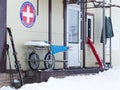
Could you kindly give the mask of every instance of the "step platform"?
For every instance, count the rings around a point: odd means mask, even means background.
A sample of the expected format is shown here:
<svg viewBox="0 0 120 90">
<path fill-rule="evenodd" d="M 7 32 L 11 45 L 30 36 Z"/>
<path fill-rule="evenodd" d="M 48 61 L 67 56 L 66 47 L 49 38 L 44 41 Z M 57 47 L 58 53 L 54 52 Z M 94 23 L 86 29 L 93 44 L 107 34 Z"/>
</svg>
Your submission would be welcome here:
<svg viewBox="0 0 120 90">
<path fill-rule="evenodd" d="M 94 67 L 96 68 L 82 68 L 68 69 L 64 69 L 50 70 L 45 70 L 31 71 L 26 71 L 24 78 L 24 83 L 33 83 L 37 82 L 38 83 L 43 82 L 47 82 L 50 77 L 61 78 L 63 78 L 67 76 L 78 75 L 82 74 L 80 75 L 85 74 L 95 74 L 99 72 L 102 72 L 104 70 L 99 68 L 98 68 Z"/>
</svg>

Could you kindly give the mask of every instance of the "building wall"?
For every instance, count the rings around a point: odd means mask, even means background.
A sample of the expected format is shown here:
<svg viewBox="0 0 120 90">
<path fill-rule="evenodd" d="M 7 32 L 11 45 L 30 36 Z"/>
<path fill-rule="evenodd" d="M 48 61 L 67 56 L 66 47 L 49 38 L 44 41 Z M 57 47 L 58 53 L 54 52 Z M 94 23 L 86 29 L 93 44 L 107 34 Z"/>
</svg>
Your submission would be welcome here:
<svg viewBox="0 0 120 90">
<path fill-rule="evenodd" d="M 64 41 L 63 34 L 64 36 L 63 31 L 64 31 L 63 28 L 63 0 L 52 0 L 52 13 L 53 11 L 52 16 L 52 43 L 56 45 L 63 45 L 63 39 Z M 59 61 L 63 60 L 63 53 L 57 53 L 59 54 L 55 54 L 56 61 L 57 60 L 61 60 Z M 57 68 L 61 68 L 62 67 L 63 69 L 63 62 L 56 62 L 55 67 Z"/>
<path fill-rule="evenodd" d="M 14 0 L 10 1 L 8 0 L 7 3 L 7 27 L 9 27 L 11 28 L 14 39 L 15 45 L 16 50 L 18 54 L 17 53 L 18 58 L 20 61 L 22 69 L 26 70 L 28 67 L 27 63 L 26 56 L 27 47 L 25 46 L 24 45 L 25 42 L 29 40 L 35 40 L 48 41 L 48 0 L 39 0 L 39 13 L 36 17 L 36 20 L 34 24 L 31 28 L 26 28 L 26 27 L 22 25 L 20 18 L 20 8 L 23 3 L 28 0 L 22 0 L 18 1 L 19 0 Z M 52 42 L 53 44 L 57 44 L 62 45 L 63 43 L 63 7 L 62 0 L 53 0 L 52 3 L 52 14 L 53 12 L 52 19 Z M 37 11 L 37 0 L 29 0 L 34 6 L 36 11 Z M 12 49 L 10 47 L 10 57 L 13 64 L 14 62 L 14 59 L 12 53 Z M 9 37 L 7 37 L 7 43 L 10 45 Z M 56 58 L 57 58 L 61 55 L 57 55 Z M 13 65 L 12 69 L 13 67 L 14 69 L 14 64 Z M 9 66 L 8 67 L 9 69 Z"/>
<path fill-rule="evenodd" d="M 120 12 L 120 8 L 112 8 L 112 18 L 114 30 L 114 38 L 112 40 L 112 51 L 113 49 L 112 55 L 112 59 L 113 65 L 120 65 L 119 54 L 120 56 L 120 17 L 119 19 Z M 120 5 L 120 1 L 118 0 L 113 0 L 112 2 L 118 5 Z"/>
<path fill-rule="evenodd" d="M 36 21 L 32 28 L 28 28 L 24 27 L 21 22 L 20 17 L 20 8 L 24 1 L 25 0 L 16 1 L 18 0 L 13 0 L 11 1 L 7 1 L 7 26 L 11 28 L 13 35 L 15 43 L 16 50 L 18 54 L 17 56 L 20 61 L 22 69 L 25 69 L 23 70 L 29 69 L 26 58 L 26 54 L 27 48 L 28 47 L 24 46 L 24 43 L 29 40 L 38 40 L 47 41 L 48 39 L 48 0 L 39 0 L 39 13 L 36 17 Z M 63 0 L 52 0 L 52 44 L 59 45 L 63 45 L 63 39 L 64 41 L 63 34 Z M 96 9 L 88 9 L 88 13 L 90 13 L 94 14 L 94 45 L 101 59 L 102 59 L 102 55 L 103 50 L 102 49 L 102 45 L 100 42 L 101 32 L 103 24 L 102 18 L 102 8 L 98 8 Z M 117 18 L 115 17 L 119 17 L 120 11 L 120 9 L 118 8 L 112 8 L 112 20 L 113 26 L 115 29 L 117 33 L 117 37 L 116 37 L 118 41 L 116 42 L 120 42 L 120 37 L 118 37 L 120 34 L 119 30 L 120 28 L 120 22 L 119 18 L 115 19 Z M 120 47 L 119 43 L 113 42 L 112 45 L 112 64 L 115 65 L 119 65 L 120 63 L 119 59 L 118 61 Z M 96 66 L 96 60 L 89 47 L 86 42 L 86 66 Z M 61 53 L 55 55 L 56 60 L 63 60 L 63 53 Z M 28 0 L 34 5 L 35 9 L 36 11 L 37 9 L 37 1 L 33 0 Z M 10 57 L 12 61 L 13 64 L 14 62 L 14 58 L 13 57 L 11 47 L 10 49 Z M 56 68 L 61 68 L 63 64 L 61 63 L 56 63 Z M 118 0 L 114 0 L 113 2 L 117 4 L 120 3 L 120 1 Z M 109 16 L 109 9 L 106 9 L 106 15 Z M 8 36 L 7 40 L 8 44 L 11 44 Z M 115 48 L 116 46 L 114 45 L 117 45 L 117 49 Z M 88 5 L 91 6 L 92 6 L 92 4 Z M 13 65 L 12 67 L 14 67 L 14 63 Z M 8 68 L 10 67 L 8 66 L 7 66 Z M 108 57 L 107 58 L 108 60 Z"/>
</svg>

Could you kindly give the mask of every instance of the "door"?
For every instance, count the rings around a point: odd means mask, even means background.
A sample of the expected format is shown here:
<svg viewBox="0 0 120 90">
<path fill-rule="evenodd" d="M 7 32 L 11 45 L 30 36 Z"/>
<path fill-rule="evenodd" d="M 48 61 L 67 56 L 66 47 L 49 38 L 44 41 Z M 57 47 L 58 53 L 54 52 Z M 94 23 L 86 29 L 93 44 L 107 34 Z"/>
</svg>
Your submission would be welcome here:
<svg viewBox="0 0 120 90">
<path fill-rule="evenodd" d="M 67 53 L 68 67 L 79 67 L 80 65 L 80 40 L 81 42 L 80 37 L 80 9 L 79 5 L 68 5 L 67 8 L 67 46 L 70 47 L 70 48 Z"/>
</svg>

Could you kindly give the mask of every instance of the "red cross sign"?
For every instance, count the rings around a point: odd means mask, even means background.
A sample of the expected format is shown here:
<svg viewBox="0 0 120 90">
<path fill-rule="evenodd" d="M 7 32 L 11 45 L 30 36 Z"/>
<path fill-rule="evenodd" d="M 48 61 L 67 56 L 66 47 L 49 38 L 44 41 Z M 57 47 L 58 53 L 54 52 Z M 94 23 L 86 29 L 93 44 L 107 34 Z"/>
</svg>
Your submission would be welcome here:
<svg viewBox="0 0 120 90">
<path fill-rule="evenodd" d="M 31 2 L 24 2 L 21 7 L 20 10 L 20 18 L 23 25 L 28 28 L 32 27 L 35 22 L 36 18 L 36 14 L 35 9 Z"/>
</svg>

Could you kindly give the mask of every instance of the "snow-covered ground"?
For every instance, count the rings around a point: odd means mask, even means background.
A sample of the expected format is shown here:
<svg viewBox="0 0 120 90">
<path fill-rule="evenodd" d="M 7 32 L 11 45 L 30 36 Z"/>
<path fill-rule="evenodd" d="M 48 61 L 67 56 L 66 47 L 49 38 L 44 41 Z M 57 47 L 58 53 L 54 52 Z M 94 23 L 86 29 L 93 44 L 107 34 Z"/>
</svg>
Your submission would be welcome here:
<svg viewBox="0 0 120 90">
<path fill-rule="evenodd" d="M 113 67 L 113 68 L 107 71 L 101 72 L 95 75 L 83 75 L 71 76 L 64 78 L 60 79 L 51 77 L 52 78 L 49 78 L 48 82 L 36 83 L 31 84 L 27 84 L 23 86 L 19 89 L 17 90 L 120 90 L 120 67 Z M 8 86 L 3 86 L 0 90 L 16 90 Z"/>
</svg>

